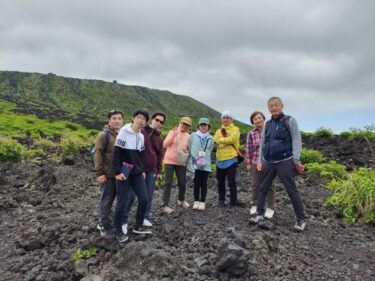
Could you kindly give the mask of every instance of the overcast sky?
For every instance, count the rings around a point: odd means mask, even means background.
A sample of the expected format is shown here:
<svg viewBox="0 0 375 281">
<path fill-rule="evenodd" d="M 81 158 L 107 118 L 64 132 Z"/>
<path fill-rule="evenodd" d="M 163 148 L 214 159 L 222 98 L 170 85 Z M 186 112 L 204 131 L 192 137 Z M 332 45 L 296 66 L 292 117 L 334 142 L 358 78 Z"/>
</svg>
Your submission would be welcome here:
<svg viewBox="0 0 375 281">
<path fill-rule="evenodd" d="M 239 120 L 248 121 L 248 117 L 255 109 L 267 113 L 266 102 L 270 96 L 280 96 L 284 102 L 284 112 L 297 117 L 301 130 L 314 131 L 321 126 L 340 132 L 351 127 L 361 128 L 375 123 L 375 0 L 287 1 L 243 1 L 211 0 L 145 1 L 41 0 L 9 1 L 1 0 L 0 17 L 0 70 L 11 70 L 47 73 L 79 78 L 102 79 L 108 81 L 116 80 L 120 83 L 169 90 L 175 93 L 191 96 L 219 111 L 231 110 Z"/>
</svg>

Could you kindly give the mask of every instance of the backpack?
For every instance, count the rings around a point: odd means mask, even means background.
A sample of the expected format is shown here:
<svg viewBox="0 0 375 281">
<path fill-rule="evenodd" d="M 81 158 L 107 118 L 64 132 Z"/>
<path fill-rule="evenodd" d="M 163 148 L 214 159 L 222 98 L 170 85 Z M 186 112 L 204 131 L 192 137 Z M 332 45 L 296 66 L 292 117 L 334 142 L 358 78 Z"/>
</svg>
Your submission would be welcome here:
<svg viewBox="0 0 375 281">
<path fill-rule="evenodd" d="M 108 130 L 104 129 L 103 131 L 105 134 L 105 139 L 106 137 L 105 141 L 104 152 L 105 152 L 109 143 L 110 139 L 110 132 Z M 94 160 L 96 149 L 95 144 L 93 144 L 90 149 L 90 158 L 91 158 L 93 162 Z"/>
</svg>

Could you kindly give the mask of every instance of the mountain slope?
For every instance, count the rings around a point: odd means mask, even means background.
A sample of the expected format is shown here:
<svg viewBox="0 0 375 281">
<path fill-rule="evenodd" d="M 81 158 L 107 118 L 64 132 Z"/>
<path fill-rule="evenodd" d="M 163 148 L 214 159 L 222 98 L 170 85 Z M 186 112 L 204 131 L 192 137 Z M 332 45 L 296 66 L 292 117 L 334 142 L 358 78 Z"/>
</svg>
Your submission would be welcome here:
<svg viewBox="0 0 375 281">
<path fill-rule="evenodd" d="M 162 111 L 168 115 L 166 128 L 176 125 L 177 120 L 183 116 L 191 116 L 195 122 L 201 117 L 207 117 L 214 121 L 219 121 L 220 113 L 205 105 L 187 96 L 177 95 L 167 91 L 156 90 L 138 86 L 130 86 L 102 81 L 62 77 L 51 73 L 47 74 L 6 71 L 0 71 L 0 99 L 4 99 L 17 105 L 16 112 L 32 114 L 45 119 L 55 119 L 73 121 L 90 128 L 99 129 L 106 120 L 106 111 L 116 108 L 123 110 L 128 121 L 132 110 L 142 106 L 151 112 Z"/>
</svg>

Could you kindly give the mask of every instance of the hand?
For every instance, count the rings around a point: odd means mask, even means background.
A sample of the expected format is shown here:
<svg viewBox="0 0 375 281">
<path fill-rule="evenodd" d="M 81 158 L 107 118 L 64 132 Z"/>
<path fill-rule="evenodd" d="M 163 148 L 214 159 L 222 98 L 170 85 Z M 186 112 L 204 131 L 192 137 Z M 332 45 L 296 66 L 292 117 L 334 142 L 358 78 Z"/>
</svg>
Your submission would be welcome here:
<svg viewBox="0 0 375 281">
<path fill-rule="evenodd" d="M 146 173 L 144 172 L 142 172 L 142 175 L 145 180 L 146 177 Z"/>
<path fill-rule="evenodd" d="M 257 164 L 257 170 L 260 171 L 262 170 L 262 164 Z"/>
<path fill-rule="evenodd" d="M 298 174 L 302 174 L 305 168 L 306 167 L 302 164 L 295 164 L 295 168 Z"/>
<path fill-rule="evenodd" d="M 246 164 L 246 168 L 250 173 L 252 169 L 252 165 L 250 164 Z"/>
<path fill-rule="evenodd" d="M 116 175 L 116 179 L 120 181 L 125 181 L 126 179 L 125 175 L 122 173 L 118 174 L 120 175 Z"/>
<path fill-rule="evenodd" d="M 162 174 L 158 173 L 160 174 L 157 174 L 157 180 L 161 181 L 162 179 Z"/>
<path fill-rule="evenodd" d="M 100 183 L 105 183 L 107 180 L 106 176 L 104 175 L 97 177 L 97 181 Z"/>
</svg>

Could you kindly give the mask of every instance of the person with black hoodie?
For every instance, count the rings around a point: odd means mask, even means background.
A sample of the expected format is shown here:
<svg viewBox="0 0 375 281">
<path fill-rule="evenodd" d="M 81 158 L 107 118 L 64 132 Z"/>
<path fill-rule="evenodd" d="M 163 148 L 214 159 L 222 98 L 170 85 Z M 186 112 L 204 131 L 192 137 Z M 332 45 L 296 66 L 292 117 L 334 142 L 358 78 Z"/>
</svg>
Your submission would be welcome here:
<svg viewBox="0 0 375 281">
<path fill-rule="evenodd" d="M 114 215 L 114 224 L 116 231 L 116 238 L 118 242 L 124 242 L 128 240 L 127 234 L 123 234 L 122 227 L 126 205 L 128 198 L 131 185 L 138 199 L 138 206 L 136 216 L 136 223 L 132 232 L 139 234 L 152 234 L 151 230 L 145 228 L 143 225 L 146 209 L 148 205 L 148 197 L 145 182 L 145 176 L 143 155 L 145 150 L 144 141 L 144 136 L 141 131 L 150 117 L 148 113 L 145 109 L 136 109 L 132 114 L 132 123 L 128 124 L 121 128 L 116 139 L 113 155 L 113 167 L 116 177 L 116 188 L 117 200 L 116 209 Z"/>
</svg>

